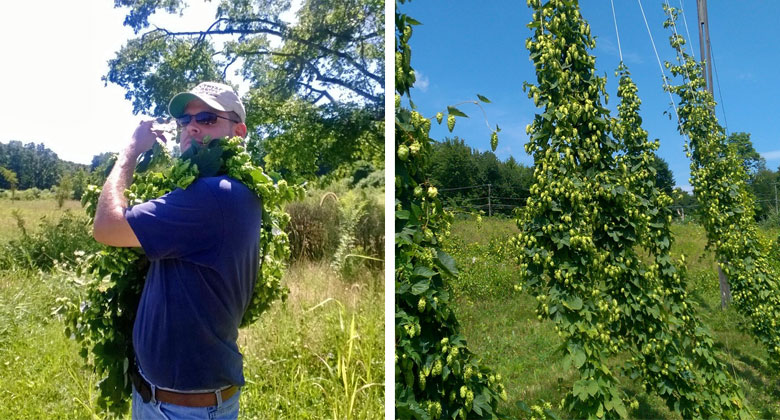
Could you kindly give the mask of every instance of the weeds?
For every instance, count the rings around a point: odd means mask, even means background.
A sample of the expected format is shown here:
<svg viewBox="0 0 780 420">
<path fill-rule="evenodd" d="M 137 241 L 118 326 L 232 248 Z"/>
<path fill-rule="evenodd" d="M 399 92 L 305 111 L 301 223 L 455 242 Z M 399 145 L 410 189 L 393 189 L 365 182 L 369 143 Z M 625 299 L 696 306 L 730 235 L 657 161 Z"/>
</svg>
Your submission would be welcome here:
<svg viewBox="0 0 780 420">
<path fill-rule="evenodd" d="M 305 260 L 316 261 L 324 260 L 332 262 L 333 268 L 345 278 L 353 278 L 364 268 L 372 270 L 381 270 L 383 266 L 384 244 L 384 222 L 383 189 L 373 188 L 349 189 L 343 184 L 332 184 L 327 190 L 314 190 L 302 201 L 289 204 L 286 209 L 291 218 L 288 228 L 293 261 Z"/>
<path fill-rule="evenodd" d="M 25 221 L 19 211 L 13 211 L 13 215 L 21 232 L 21 237 L 0 246 L 0 269 L 49 270 L 56 265 L 73 268 L 78 264 L 80 255 L 96 250 L 100 247 L 93 238 L 85 216 L 78 216 L 70 211 L 65 211 L 59 219 L 55 220 L 45 217 L 41 219 L 37 228 L 33 233 L 29 233 L 25 227 Z"/>
</svg>

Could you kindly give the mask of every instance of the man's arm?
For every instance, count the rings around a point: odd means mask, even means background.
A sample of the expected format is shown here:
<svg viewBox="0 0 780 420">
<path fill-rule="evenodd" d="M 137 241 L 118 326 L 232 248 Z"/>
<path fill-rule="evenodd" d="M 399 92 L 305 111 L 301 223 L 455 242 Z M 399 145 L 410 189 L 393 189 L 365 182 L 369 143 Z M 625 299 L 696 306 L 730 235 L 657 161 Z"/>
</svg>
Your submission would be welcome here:
<svg viewBox="0 0 780 420">
<path fill-rule="evenodd" d="M 96 240 L 106 245 L 118 247 L 141 247 L 140 243 L 126 219 L 124 214 L 128 204 L 124 193 L 131 183 L 136 162 L 138 156 L 153 145 L 159 132 L 151 131 L 152 120 L 141 123 L 136 130 L 130 143 L 120 154 L 111 172 L 105 182 L 99 197 L 93 228 L 93 235 Z"/>
</svg>

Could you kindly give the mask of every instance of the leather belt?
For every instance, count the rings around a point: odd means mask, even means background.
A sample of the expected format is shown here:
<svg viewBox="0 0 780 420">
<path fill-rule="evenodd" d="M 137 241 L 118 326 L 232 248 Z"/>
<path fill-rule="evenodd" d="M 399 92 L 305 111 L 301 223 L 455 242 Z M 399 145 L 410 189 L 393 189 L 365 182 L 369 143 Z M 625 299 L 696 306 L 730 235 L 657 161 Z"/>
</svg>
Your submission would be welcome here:
<svg viewBox="0 0 780 420">
<path fill-rule="evenodd" d="M 156 400 L 181 406 L 194 407 L 202 407 L 217 406 L 217 401 L 216 393 L 220 392 L 222 397 L 223 402 L 233 396 L 238 390 L 238 386 L 232 385 L 229 387 L 220 391 L 203 393 L 181 393 L 157 389 L 156 392 Z"/>
<path fill-rule="evenodd" d="M 181 406 L 192 407 L 208 407 L 217 405 L 217 397 L 216 393 L 220 393 L 223 402 L 232 397 L 238 391 L 239 387 L 232 385 L 225 389 L 218 391 L 202 393 L 183 393 L 157 389 L 155 393 L 155 400 Z M 151 386 L 138 372 L 135 366 L 132 366 L 129 372 L 130 379 L 145 403 L 151 402 Z"/>
</svg>

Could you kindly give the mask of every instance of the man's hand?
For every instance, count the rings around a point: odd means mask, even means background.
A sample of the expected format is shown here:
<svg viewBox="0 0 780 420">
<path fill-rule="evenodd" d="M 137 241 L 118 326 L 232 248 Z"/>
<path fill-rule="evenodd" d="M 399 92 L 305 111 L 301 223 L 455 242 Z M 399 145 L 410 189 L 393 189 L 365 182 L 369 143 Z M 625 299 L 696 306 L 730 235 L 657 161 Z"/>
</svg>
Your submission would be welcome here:
<svg viewBox="0 0 780 420">
<path fill-rule="evenodd" d="M 125 150 L 129 157 L 137 158 L 141 154 L 152 148 L 158 138 L 162 139 L 165 142 L 164 132 L 160 130 L 152 130 L 154 122 L 152 119 L 148 121 L 142 121 L 134 132 L 130 143 Z"/>
</svg>

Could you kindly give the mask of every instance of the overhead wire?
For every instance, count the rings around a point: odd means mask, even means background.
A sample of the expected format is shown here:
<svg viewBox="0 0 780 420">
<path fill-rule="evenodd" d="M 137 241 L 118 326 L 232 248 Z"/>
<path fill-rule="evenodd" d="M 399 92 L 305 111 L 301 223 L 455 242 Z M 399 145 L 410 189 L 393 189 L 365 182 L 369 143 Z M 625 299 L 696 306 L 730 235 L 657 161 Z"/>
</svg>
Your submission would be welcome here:
<svg viewBox="0 0 780 420">
<path fill-rule="evenodd" d="M 687 36 L 689 41 L 692 40 L 689 30 L 686 17 L 685 14 L 683 4 L 683 0 L 680 0 L 680 9 L 682 13 Z M 695 61 L 696 59 L 693 47 L 691 48 L 691 54 Z"/>
<path fill-rule="evenodd" d="M 621 64 L 623 62 L 623 58 L 620 40 L 619 32 L 616 17 L 614 5 L 614 0 L 610 0 L 612 8 L 613 19 L 616 31 L 617 43 L 619 54 Z"/>
<path fill-rule="evenodd" d="M 720 101 L 720 105 L 721 105 L 726 133 L 727 137 L 729 134 L 728 125 L 725 108 L 725 104 L 723 99 L 718 75 L 717 68 L 715 64 L 715 56 L 710 43 L 710 52 L 712 56 L 712 63 L 715 75 L 716 83 L 717 84 Z"/>
<path fill-rule="evenodd" d="M 642 0 L 637 0 L 639 5 L 644 22 L 647 29 L 650 40 L 661 72 L 664 85 L 665 89 L 669 84 L 655 44 L 641 1 Z M 668 94 L 676 116 L 678 125 L 681 123 L 679 114 L 671 92 L 667 89 Z M 683 135 L 687 144 L 688 142 L 687 136 L 684 132 Z"/>
<path fill-rule="evenodd" d="M 711 42 L 709 42 L 710 53 L 712 56 L 712 64 L 715 75 L 716 83 L 718 88 L 718 92 L 724 120 L 725 129 L 727 136 L 729 133 L 726 112 L 719 80 L 717 69 L 715 62 L 715 58 Z M 680 10 L 682 14 L 683 20 L 688 38 L 690 42 L 692 39 L 690 33 L 689 33 L 687 21 L 683 5 L 683 0 L 680 0 Z M 691 48 L 691 54 L 695 61 L 696 57 L 694 52 L 694 48 Z M 668 0 L 666 0 L 667 4 L 668 6 Z"/>
</svg>

